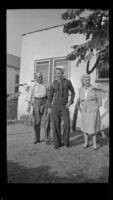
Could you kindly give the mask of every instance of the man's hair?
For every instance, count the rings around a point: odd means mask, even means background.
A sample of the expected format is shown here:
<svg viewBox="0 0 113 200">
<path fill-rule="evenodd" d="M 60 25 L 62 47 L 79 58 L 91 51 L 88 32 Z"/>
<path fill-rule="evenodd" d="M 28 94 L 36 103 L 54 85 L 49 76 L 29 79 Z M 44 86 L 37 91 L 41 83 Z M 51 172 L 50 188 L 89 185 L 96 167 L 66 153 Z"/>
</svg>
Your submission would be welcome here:
<svg viewBox="0 0 113 200">
<path fill-rule="evenodd" d="M 43 77 L 43 76 L 42 72 L 37 72 L 36 75 L 36 77 L 41 77 L 39 76 Z"/>
<path fill-rule="evenodd" d="M 58 70 L 62 72 L 64 75 L 64 70 L 60 68 L 56 68 L 56 71 L 58 71 Z"/>
</svg>

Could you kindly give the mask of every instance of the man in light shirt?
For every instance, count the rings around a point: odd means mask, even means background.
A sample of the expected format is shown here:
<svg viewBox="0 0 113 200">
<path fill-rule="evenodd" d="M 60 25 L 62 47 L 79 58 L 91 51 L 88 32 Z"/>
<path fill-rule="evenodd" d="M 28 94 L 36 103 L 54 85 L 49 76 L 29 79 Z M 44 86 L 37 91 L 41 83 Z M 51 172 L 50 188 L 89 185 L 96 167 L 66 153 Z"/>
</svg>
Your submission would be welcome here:
<svg viewBox="0 0 113 200">
<path fill-rule="evenodd" d="M 33 123 L 34 127 L 35 139 L 34 144 L 39 143 L 40 141 L 40 128 L 42 119 L 44 112 L 44 107 L 47 100 L 47 91 L 46 86 L 42 83 L 43 79 L 42 73 L 40 72 L 39 71 L 36 75 L 36 81 L 30 88 L 27 100 L 28 100 L 28 103 L 27 112 L 30 112 L 31 108 L 32 105 L 33 107 Z"/>
</svg>

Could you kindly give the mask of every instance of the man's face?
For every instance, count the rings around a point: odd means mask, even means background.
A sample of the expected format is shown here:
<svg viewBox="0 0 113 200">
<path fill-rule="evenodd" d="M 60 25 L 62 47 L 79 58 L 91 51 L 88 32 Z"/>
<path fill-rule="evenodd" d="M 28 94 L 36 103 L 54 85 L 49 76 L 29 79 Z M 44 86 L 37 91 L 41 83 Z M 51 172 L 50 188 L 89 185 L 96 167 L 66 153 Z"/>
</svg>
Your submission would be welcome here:
<svg viewBox="0 0 113 200">
<path fill-rule="evenodd" d="M 38 75 L 37 77 L 36 75 L 36 82 L 41 83 L 42 83 L 43 77 L 42 79 L 42 75 Z"/>
<path fill-rule="evenodd" d="M 57 80 L 61 80 L 63 77 L 63 71 L 59 69 L 57 69 L 56 72 L 56 76 Z"/>
</svg>

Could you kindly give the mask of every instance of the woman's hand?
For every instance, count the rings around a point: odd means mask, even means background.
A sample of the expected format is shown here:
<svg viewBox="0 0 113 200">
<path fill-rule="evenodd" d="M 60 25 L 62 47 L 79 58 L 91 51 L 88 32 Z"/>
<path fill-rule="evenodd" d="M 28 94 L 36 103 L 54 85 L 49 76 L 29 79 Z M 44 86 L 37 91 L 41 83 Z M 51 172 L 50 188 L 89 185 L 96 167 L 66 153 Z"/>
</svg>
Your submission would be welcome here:
<svg viewBox="0 0 113 200">
<path fill-rule="evenodd" d="M 32 105 L 28 104 L 27 110 L 28 114 L 31 110 L 31 106 Z"/>
<path fill-rule="evenodd" d="M 69 109 L 69 108 L 71 104 L 71 102 L 68 102 L 65 107 L 67 108 L 65 109 Z"/>
</svg>

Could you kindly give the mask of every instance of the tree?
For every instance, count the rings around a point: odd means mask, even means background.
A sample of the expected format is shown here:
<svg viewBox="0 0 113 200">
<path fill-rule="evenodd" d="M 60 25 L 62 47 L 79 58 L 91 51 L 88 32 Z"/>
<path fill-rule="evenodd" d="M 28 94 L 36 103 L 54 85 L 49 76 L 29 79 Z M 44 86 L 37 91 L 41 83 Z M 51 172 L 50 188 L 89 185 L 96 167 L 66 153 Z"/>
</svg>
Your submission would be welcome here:
<svg viewBox="0 0 113 200">
<path fill-rule="evenodd" d="M 64 13 L 62 15 L 62 19 L 69 21 L 64 25 L 63 32 L 69 34 L 83 34 L 85 37 L 86 41 L 84 44 L 72 46 L 73 50 L 72 52 L 67 55 L 67 60 L 73 60 L 77 59 L 77 63 L 76 66 L 80 64 L 82 60 L 86 62 L 87 62 L 86 72 L 89 74 L 97 67 L 99 67 L 102 71 L 104 67 L 105 68 L 109 67 L 109 11 L 108 9 L 104 10 L 98 9 L 69 9 Z M 96 52 L 97 60 L 91 70 L 89 70 L 89 67 L 91 59 L 94 54 L 95 50 Z M 84 14 L 88 11 L 88 15 Z"/>
</svg>

